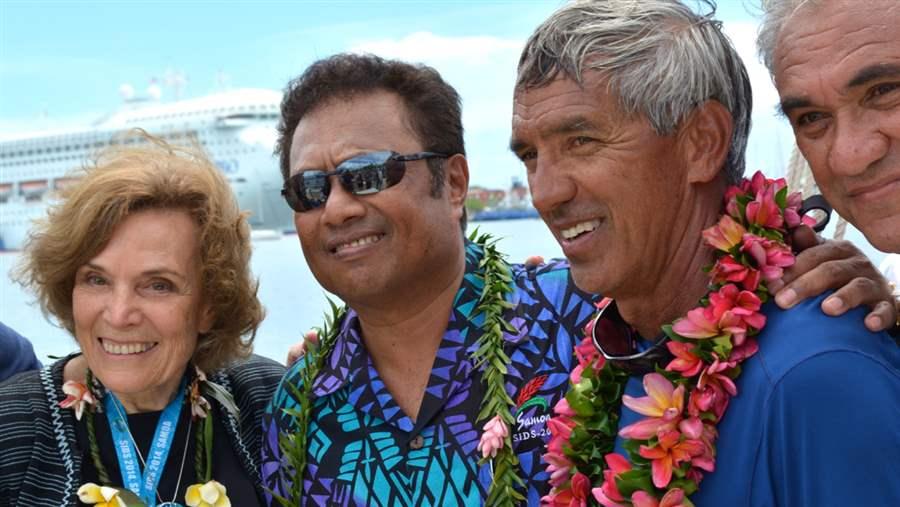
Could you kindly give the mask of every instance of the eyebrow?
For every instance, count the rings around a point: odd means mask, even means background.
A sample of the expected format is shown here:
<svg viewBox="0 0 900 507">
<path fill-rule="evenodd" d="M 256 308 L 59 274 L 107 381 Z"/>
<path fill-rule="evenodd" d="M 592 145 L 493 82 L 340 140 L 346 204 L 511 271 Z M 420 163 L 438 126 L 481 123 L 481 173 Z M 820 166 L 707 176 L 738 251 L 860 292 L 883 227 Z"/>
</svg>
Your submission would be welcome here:
<svg viewBox="0 0 900 507">
<path fill-rule="evenodd" d="M 168 275 L 184 280 L 188 279 L 180 273 L 167 268 L 155 268 L 153 269 L 147 270 L 141 273 L 142 276 L 153 276 Z M 108 272 L 102 266 L 89 262 L 82 267 L 87 268 L 105 273 Z"/>
<path fill-rule="evenodd" d="M 900 76 L 900 64 L 876 64 L 865 67 L 858 71 L 854 77 L 847 83 L 847 88 L 852 88 L 862 86 L 879 79 Z"/>
<path fill-rule="evenodd" d="M 564 119 L 558 123 L 547 126 L 539 131 L 540 137 L 548 137 L 554 135 L 562 135 L 598 129 L 597 125 L 588 118 L 580 115 Z M 510 139 L 509 149 L 514 153 L 516 153 L 530 145 L 529 144 L 514 137 Z"/>
<path fill-rule="evenodd" d="M 812 105 L 811 100 L 805 97 L 791 97 L 789 96 L 780 101 L 779 107 L 781 114 L 785 116 L 788 116 L 792 110 L 808 107 Z"/>
<path fill-rule="evenodd" d="M 847 83 L 845 87 L 847 89 L 860 87 L 883 78 L 900 77 L 900 64 L 873 64 L 859 70 Z M 812 102 L 806 97 L 798 96 L 794 97 L 788 96 L 781 101 L 779 108 L 782 114 L 786 116 L 793 110 L 812 106 Z"/>
</svg>

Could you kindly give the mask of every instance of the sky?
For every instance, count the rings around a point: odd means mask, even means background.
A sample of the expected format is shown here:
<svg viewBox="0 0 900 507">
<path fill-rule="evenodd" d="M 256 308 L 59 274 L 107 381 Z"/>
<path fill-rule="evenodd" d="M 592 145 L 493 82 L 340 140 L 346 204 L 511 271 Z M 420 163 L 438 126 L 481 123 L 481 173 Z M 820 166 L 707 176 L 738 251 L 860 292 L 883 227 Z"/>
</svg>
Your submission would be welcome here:
<svg viewBox="0 0 900 507">
<path fill-rule="evenodd" d="M 25 130 L 86 125 L 121 105 L 119 88 L 127 83 L 140 93 L 155 79 L 163 88 L 163 101 L 175 100 L 176 90 L 172 83 L 180 81 L 182 98 L 201 96 L 228 88 L 265 88 L 279 90 L 314 60 L 342 51 L 365 52 L 432 65 L 462 94 L 464 108 L 463 116 L 473 184 L 506 189 L 514 176 L 524 179 L 524 169 L 507 150 L 517 57 L 530 32 L 562 3 L 556 0 L 432 1 L 197 1 L 61 2 L 34 0 L 0 0 L 0 135 Z M 768 76 L 756 57 L 754 43 L 756 23 L 750 0 L 720 0 L 718 15 L 747 63 L 754 83 L 757 133 L 751 138 L 748 167 L 778 174 L 792 146 L 790 129 L 773 115 L 776 96 Z"/>
</svg>

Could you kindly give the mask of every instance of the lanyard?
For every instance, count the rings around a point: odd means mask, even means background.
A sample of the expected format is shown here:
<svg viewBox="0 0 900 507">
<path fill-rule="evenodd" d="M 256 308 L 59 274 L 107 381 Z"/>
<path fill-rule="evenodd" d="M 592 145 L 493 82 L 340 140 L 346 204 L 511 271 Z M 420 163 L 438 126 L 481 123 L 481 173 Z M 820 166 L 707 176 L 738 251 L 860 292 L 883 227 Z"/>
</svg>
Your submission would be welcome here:
<svg viewBox="0 0 900 507">
<path fill-rule="evenodd" d="M 138 461 L 138 453 L 129 431 L 127 419 L 123 419 L 125 411 L 120 402 L 110 390 L 104 398 L 104 408 L 112 434 L 124 486 L 139 496 L 149 507 L 156 506 L 156 492 L 176 430 L 185 394 L 186 376 L 182 381 L 176 396 L 164 409 L 157 424 L 151 447 L 146 459 L 146 467 L 142 475 L 140 471 L 140 465 Z"/>
</svg>

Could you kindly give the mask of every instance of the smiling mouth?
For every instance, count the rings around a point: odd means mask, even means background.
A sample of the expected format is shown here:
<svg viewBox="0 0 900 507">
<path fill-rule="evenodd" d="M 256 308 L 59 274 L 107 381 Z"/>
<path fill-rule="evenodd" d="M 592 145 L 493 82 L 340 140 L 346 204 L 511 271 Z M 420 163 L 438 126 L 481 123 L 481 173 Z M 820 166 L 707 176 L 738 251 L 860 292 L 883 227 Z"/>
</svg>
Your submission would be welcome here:
<svg viewBox="0 0 900 507">
<path fill-rule="evenodd" d="M 587 221 L 581 222 L 572 227 L 567 228 L 560 231 L 561 236 L 568 241 L 576 238 L 586 233 L 591 232 L 600 227 L 601 223 L 600 219 L 594 219 Z"/>
<path fill-rule="evenodd" d="M 337 254 L 348 249 L 354 248 L 376 243 L 382 239 L 383 235 L 370 235 L 345 243 L 340 244 L 332 249 L 332 253 Z"/>
<path fill-rule="evenodd" d="M 143 353 L 155 348 L 158 344 L 158 342 L 142 342 L 122 344 L 117 344 L 99 337 L 99 340 L 104 351 L 112 355 L 134 355 Z"/>
</svg>

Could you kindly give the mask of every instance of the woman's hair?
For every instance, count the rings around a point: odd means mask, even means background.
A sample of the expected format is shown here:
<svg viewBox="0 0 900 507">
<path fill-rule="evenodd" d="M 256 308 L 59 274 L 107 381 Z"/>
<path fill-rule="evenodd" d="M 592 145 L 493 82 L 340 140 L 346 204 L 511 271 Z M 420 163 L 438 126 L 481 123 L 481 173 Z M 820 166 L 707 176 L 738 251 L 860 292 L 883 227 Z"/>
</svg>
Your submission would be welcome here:
<svg viewBox="0 0 900 507">
<path fill-rule="evenodd" d="M 193 360 L 198 367 L 207 371 L 218 368 L 230 361 L 250 354 L 256 330 L 264 316 L 264 310 L 256 295 L 258 284 L 252 277 L 249 264 L 251 254 L 250 235 L 246 215 L 240 211 L 227 181 L 209 159 L 198 149 L 175 147 L 142 131 L 134 131 L 119 145 L 101 151 L 89 165 L 72 175 L 78 180 L 61 191 L 58 202 L 49 207 L 46 218 L 36 222 L 24 246 L 23 259 L 16 276 L 18 282 L 34 291 L 45 315 L 53 315 L 74 337 L 73 292 L 77 270 L 99 254 L 105 247 L 116 229 L 129 214 L 148 209 L 181 210 L 186 211 L 197 225 L 203 299 L 215 317 L 211 329 L 199 337 Z"/>
</svg>

